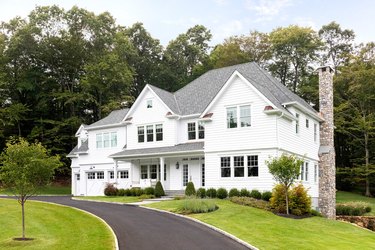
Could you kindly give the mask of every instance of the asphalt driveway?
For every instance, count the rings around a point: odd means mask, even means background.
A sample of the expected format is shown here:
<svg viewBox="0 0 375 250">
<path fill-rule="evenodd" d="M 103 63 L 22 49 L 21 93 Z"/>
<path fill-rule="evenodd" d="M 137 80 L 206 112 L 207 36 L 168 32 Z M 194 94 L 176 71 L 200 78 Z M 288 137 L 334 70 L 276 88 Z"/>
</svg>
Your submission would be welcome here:
<svg viewBox="0 0 375 250">
<path fill-rule="evenodd" d="M 112 228 L 117 236 L 120 249 L 135 250 L 146 250 L 150 249 L 161 250 L 177 250 L 213 249 L 217 250 L 240 249 L 247 249 L 246 247 L 227 237 L 211 229 L 187 219 L 182 218 L 168 214 L 150 210 L 135 206 L 113 204 L 72 200 L 71 197 L 63 196 L 42 196 L 33 198 L 36 200 L 51 202 L 78 208 L 92 213 L 104 219 Z"/>
</svg>

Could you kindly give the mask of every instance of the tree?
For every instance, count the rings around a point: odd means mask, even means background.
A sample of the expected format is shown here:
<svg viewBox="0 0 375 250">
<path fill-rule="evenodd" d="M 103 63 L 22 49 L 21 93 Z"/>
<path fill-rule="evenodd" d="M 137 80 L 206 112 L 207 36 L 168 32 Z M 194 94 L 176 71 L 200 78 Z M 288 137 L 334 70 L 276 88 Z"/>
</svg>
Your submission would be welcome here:
<svg viewBox="0 0 375 250">
<path fill-rule="evenodd" d="M 286 211 L 289 215 L 289 205 L 288 195 L 289 189 L 294 182 L 300 174 L 300 167 L 303 163 L 303 160 L 298 159 L 296 156 L 283 154 L 279 157 L 273 158 L 266 162 L 270 173 L 272 174 L 276 181 L 283 185 L 285 191 Z"/>
<path fill-rule="evenodd" d="M 1 156 L 0 179 L 4 186 L 10 189 L 15 195 L 22 208 L 22 239 L 25 239 L 25 202 L 31 197 L 36 195 L 39 188 L 48 184 L 57 168 L 61 166 L 61 164 L 58 156 L 49 156 L 46 149 L 39 143 L 30 144 L 24 139 L 20 138 L 19 140 L 11 140 L 7 142 L 5 149 Z"/>
</svg>

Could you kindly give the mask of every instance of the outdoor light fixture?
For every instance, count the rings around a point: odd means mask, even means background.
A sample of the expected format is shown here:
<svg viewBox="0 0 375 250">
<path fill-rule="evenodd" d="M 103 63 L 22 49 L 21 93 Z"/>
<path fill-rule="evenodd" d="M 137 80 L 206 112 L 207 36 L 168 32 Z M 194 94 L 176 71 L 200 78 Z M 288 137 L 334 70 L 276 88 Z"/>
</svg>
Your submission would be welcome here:
<svg viewBox="0 0 375 250">
<path fill-rule="evenodd" d="M 179 162 L 176 162 L 176 169 L 179 169 Z"/>
</svg>

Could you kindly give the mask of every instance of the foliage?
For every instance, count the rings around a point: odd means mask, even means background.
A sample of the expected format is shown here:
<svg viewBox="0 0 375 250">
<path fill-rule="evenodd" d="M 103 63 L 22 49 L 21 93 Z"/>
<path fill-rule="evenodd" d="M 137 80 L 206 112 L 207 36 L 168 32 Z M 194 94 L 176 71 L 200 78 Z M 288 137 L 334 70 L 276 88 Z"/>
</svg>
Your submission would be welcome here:
<svg viewBox="0 0 375 250">
<path fill-rule="evenodd" d="M 272 196 L 270 199 L 270 204 L 273 209 L 279 213 L 286 213 L 287 210 L 286 205 L 286 201 L 285 197 L 286 197 L 285 193 L 286 191 L 284 186 L 280 184 L 278 184 L 273 188 L 272 192 Z M 290 196 L 290 191 L 288 191 L 289 193 Z"/>
<path fill-rule="evenodd" d="M 372 209 L 371 210 L 368 215 L 373 216 L 375 215 L 375 198 L 371 197 L 367 197 L 359 194 L 346 192 L 341 191 L 337 191 L 339 192 L 336 192 L 336 200 L 337 204 L 351 202 L 356 202 L 356 201 L 360 202 L 364 202 L 369 204 Z"/>
<path fill-rule="evenodd" d="M 139 199 L 143 200 L 147 199 L 151 199 L 155 198 L 155 195 L 151 194 L 143 194 L 139 196 Z"/>
<path fill-rule="evenodd" d="M 257 199 L 261 199 L 262 195 L 258 190 L 252 190 L 250 193 L 250 197 Z"/>
<path fill-rule="evenodd" d="M 270 173 L 272 174 L 276 181 L 280 183 L 284 189 L 285 201 L 286 206 L 285 209 L 287 214 L 289 214 L 289 187 L 293 184 L 295 179 L 299 176 L 300 172 L 300 167 L 304 162 L 296 157 L 297 156 L 283 154 L 279 157 L 272 158 L 266 162 Z M 280 205 L 278 199 L 280 197 L 277 197 L 276 204 L 275 204 L 278 208 Z M 277 187 L 276 192 L 279 193 L 280 191 L 280 187 Z"/>
<path fill-rule="evenodd" d="M 244 188 L 240 190 L 240 196 L 243 197 L 250 197 L 250 192 L 245 188 Z"/>
<path fill-rule="evenodd" d="M 349 202 L 345 203 L 340 203 L 336 205 L 336 215 L 341 215 L 356 216 L 360 216 L 365 214 L 371 212 L 371 207 L 368 203 L 364 202 Z"/>
<path fill-rule="evenodd" d="M 240 193 L 238 189 L 237 188 L 233 188 L 231 189 L 230 190 L 228 195 L 229 197 L 240 196 Z"/>
<path fill-rule="evenodd" d="M 217 188 L 216 196 L 217 194 L 217 198 L 222 199 L 224 199 L 228 197 L 228 191 L 224 188 L 219 188 L 218 190 Z"/>
<path fill-rule="evenodd" d="M 249 206 L 253 207 L 270 211 L 271 210 L 269 202 L 263 201 L 265 200 L 260 200 L 250 197 L 231 197 L 230 200 L 231 202 L 242 205 Z"/>
<path fill-rule="evenodd" d="M 144 194 L 149 195 L 154 195 L 155 191 L 156 190 L 152 187 L 146 187 L 144 190 Z"/>
<path fill-rule="evenodd" d="M 154 193 L 155 197 L 159 197 L 158 198 L 165 195 L 165 193 L 162 185 L 160 181 L 159 180 L 156 184 Z"/>
<path fill-rule="evenodd" d="M 188 196 L 192 196 L 196 194 L 196 189 L 195 191 L 194 183 L 192 182 L 188 182 L 185 190 L 185 195 Z"/>
<path fill-rule="evenodd" d="M 272 196 L 272 192 L 268 191 L 266 191 L 261 194 L 261 199 L 265 201 L 270 201 L 270 200 Z"/>
<path fill-rule="evenodd" d="M 117 196 L 117 195 L 119 191 L 114 185 L 115 184 L 109 183 L 107 183 L 105 188 L 104 190 L 104 194 L 107 196 Z"/>
<path fill-rule="evenodd" d="M 298 215 L 309 214 L 311 210 L 311 198 L 308 194 L 307 191 L 301 183 L 292 188 L 290 195 L 290 202 L 289 206 L 292 211 L 292 214 Z"/>
<path fill-rule="evenodd" d="M 0 171 L 0 180 L 5 187 L 11 190 L 16 197 L 22 209 L 22 238 L 25 238 L 25 229 L 24 206 L 26 201 L 31 197 L 36 195 L 39 188 L 46 186 L 50 181 L 56 169 L 61 166 L 61 163 L 58 156 L 49 156 L 46 148 L 45 148 L 39 143 L 35 143 L 31 144 L 24 139 L 21 138 L 17 140 L 12 139 L 7 142 L 5 150 L 0 157 L 2 164 Z"/>
<path fill-rule="evenodd" d="M 205 213 L 214 211 L 218 209 L 218 206 L 216 205 L 214 200 L 210 199 L 209 199 L 208 199 L 186 198 L 188 199 L 184 199 L 179 210 L 181 212 L 186 214 L 195 213 Z"/>
<path fill-rule="evenodd" d="M 206 192 L 205 188 L 198 188 L 196 194 L 197 197 L 201 198 L 205 198 L 206 196 Z"/>
<path fill-rule="evenodd" d="M 206 196 L 210 198 L 216 198 L 217 196 L 217 192 L 215 188 L 210 188 L 206 190 Z"/>
<path fill-rule="evenodd" d="M 117 194 L 115 195 L 120 196 L 125 196 L 126 194 L 126 193 L 125 189 L 118 189 Z"/>
</svg>

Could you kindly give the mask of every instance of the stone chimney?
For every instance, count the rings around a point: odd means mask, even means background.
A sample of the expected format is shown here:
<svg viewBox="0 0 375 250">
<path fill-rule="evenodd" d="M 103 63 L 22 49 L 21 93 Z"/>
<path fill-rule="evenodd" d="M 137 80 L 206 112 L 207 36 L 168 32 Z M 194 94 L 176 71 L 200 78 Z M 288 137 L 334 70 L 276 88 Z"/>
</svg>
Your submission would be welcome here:
<svg viewBox="0 0 375 250">
<path fill-rule="evenodd" d="M 334 138 L 334 125 L 333 102 L 333 69 L 329 66 L 325 66 L 318 68 L 319 76 L 319 99 L 320 113 L 325 121 L 320 124 L 320 130 L 319 169 L 319 209 L 322 215 L 330 219 L 335 219 L 336 215 L 336 208 L 335 210 L 336 202 L 335 171 L 335 161 Z"/>
</svg>

